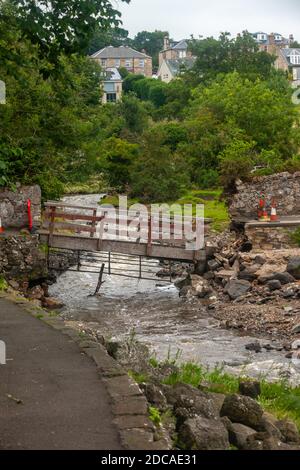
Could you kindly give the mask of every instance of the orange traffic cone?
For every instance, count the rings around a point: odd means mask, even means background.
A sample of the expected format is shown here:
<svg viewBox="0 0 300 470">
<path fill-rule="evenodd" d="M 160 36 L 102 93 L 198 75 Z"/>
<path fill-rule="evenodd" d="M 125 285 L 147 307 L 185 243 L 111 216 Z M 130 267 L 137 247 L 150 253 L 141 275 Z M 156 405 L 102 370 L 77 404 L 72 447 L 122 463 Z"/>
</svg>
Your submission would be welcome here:
<svg viewBox="0 0 300 470">
<path fill-rule="evenodd" d="M 271 211 L 271 219 L 270 217 L 271 222 L 276 222 L 278 220 L 276 204 L 275 200 L 273 198 L 272 202 Z"/>
<path fill-rule="evenodd" d="M 2 226 L 2 221 L 0 216 L 0 233 L 4 233 L 4 228 Z"/>
</svg>

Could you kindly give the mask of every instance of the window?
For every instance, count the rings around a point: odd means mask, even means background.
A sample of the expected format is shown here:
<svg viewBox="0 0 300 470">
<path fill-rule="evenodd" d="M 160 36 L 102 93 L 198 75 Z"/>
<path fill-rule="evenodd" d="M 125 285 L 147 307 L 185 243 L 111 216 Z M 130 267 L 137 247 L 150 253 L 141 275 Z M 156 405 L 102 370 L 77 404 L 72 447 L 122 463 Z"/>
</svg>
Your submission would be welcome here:
<svg viewBox="0 0 300 470">
<path fill-rule="evenodd" d="M 139 63 L 139 67 L 144 68 L 145 66 L 145 61 L 144 60 L 140 60 Z"/>
<path fill-rule="evenodd" d="M 186 56 L 186 51 L 185 50 L 181 50 L 180 52 L 179 50 L 179 58 L 185 58 Z"/>
<path fill-rule="evenodd" d="M 300 65 L 300 55 L 295 53 L 291 55 L 290 58 L 292 64 L 295 65 Z"/>
<path fill-rule="evenodd" d="M 261 33 L 257 35 L 258 42 L 259 41 L 263 41 L 267 40 L 266 34 L 263 34 Z"/>
<path fill-rule="evenodd" d="M 126 59 L 125 66 L 127 68 L 132 68 L 132 60 L 128 59 L 127 61 Z"/>
<path fill-rule="evenodd" d="M 282 41 L 282 36 L 280 35 L 275 35 L 275 40 L 278 41 Z"/>
<path fill-rule="evenodd" d="M 117 97 L 116 93 L 107 93 L 106 98 L 107 102 L 113 103 L 116 102 L 117 98 Z"/>
</svg>

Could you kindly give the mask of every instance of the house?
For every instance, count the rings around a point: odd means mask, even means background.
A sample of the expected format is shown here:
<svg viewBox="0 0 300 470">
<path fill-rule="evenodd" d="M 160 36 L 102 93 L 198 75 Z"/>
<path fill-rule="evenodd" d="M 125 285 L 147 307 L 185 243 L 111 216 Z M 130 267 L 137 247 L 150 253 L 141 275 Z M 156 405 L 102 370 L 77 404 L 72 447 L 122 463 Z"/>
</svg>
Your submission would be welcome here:
<svg viewBox="0 0 300 470">
<path fill-rule="evenodd" d="M 103 93 L 102 102 L 103 104 L 110 103 L 114 103 L 120 100 L 122 96 L 122 86 L 123 82 L 121 76 L 119 72 L 116 68 L 107 68 L 103 73 Z"/>
<path fill-rule="evenodd" d="M 280 54 L 276 61 L 277 68 L 288 71 L 291 75 L 292 79 L 292 86 L 300 86 L 300 49 L 296 48 L 286 48 L 280 50 Z"/>
<path fill-rule="evenodd" d="M 122 46 L 118 47 L 108 46 L 93 54 L 91 58 L 97 61 L 104 70 L 114 68 L 118 69 L 123 68 L 128 69 L 128 72 L 135 74 L 141 74 L 147 77 L 152 77 L 152 58 L 144 53 L 135 50 L 127 46 Z"/>
<path fill-rule="evenodd" d="M 185 57 L 187 58 L 175 59 L 164 59 L 159 68 L 158 74 L 158 78 L 162 81 L 166 83 L 170 82 L 181 74 L 188 70 L 192 68 L 197 58 L 191 57 Z"/>
<path fill-rule="evenodd" d="M 287 47 L 294 41 L 293 35 L 289 35 L 289 39 L 285 38 L 279 33 L 272 33 L 268 34 L 263 32 L 257 32 L 252 34 L 253 37 L 258 44 L 260 50 L 273 54 L 279 49 Z"/>
<path fill-rule="evenodd" d="M 182 40 L 178 42 L 172 42 L 170 41 L 168 36 L 167 35 L 164 39 L 164 48 L 159 54 L 159 67 L 161 66 L 164 60 L 171 60 L 184 59 L 188 57 L 192 57 L 192 53 L 188 50 L 188 40 Z"/>
<path fill-rule="evenodd" d="M 277 70 L 282 70 L 291 74 L 293 87 L 300 85 L 300 49 L 289 47 L 294 41 L 294 36 L 291 34 L 288 39 L 283 37 L 281 34 L 277 33 L 265 34 L 267 33 L 260 32 L 252 34 L 252 35 L 257 42 L 260 50 L 276 56 L 276 59 L 274 65 Z"/>
</svg>

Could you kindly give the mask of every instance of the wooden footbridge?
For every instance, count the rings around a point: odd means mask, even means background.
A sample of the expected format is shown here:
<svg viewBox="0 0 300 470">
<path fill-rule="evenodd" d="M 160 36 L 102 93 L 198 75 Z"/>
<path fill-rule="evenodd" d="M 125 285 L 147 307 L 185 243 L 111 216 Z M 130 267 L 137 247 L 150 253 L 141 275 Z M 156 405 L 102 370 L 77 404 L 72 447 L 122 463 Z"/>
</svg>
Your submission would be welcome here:
<svg viewBox="0 0 300 470">
<path fill-rule="evenodd" d="M 39 232 L 41 242 L 47 245 L 49 250 L 77 252 L 79 256 L 76 270 L 83 268 L 80 259 L 80 254 L 93 253 L 96 260 L 99 255 L 103 256 L 109 262 L 108 275 L 112 257 L 136 257 L 139 261 L 138 277 L 141 278 L 141 260 L 145 259 L 148 265 L 151 265 L 151 259 L 160 261 L 194 263 L 204 260 L 206 255 L 204 247 L 195 250 L 191 241 L 183 235 L 189 230 L 200 236 L 204 220 L 191 217 L 178 217 L 174 215 L 170 218 L 161 212 L 154 216 L 149 216 L 148 213 L 124 211 L 105 206 L 91 207 L 73 205 L 60 202 L 46 202 L 42 226 Z"/>
</svg>

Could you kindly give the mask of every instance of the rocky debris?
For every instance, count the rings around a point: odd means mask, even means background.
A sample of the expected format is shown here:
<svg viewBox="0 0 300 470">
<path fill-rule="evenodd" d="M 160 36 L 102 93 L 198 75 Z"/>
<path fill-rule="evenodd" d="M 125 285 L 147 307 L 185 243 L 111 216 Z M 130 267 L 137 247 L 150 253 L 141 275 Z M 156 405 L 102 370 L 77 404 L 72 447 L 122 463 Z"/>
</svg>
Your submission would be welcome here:
<svg viewBox="0 0 300 470">
<path fill-rule="evenodd" d="M 221 416 L 226 416 L 233 422 L 243 424 L 247 426 L 251 427 L 255 429 L 259 424 L 263 415 L 263 411 L 260 405 L 254 400 L 247 396 L 243 396 L 234 394 L 226 396 L 223 406 L 221 410 Z"/>
<path fill-rule="evenodd" d="M 229 443 L 228 432 L 223 423 L 220 419 L 210 420 L 201 416 L 196 416 L 198 417 L 188 419 L 180 428 L 178 436 L 180 441 L 184 444 L 185 448 L 201 450 L 227 450 L 229 447 Z"/>
<path fill-rule="evenodd" d="M 282 286 L 281 282 L 279 280 L 275 280 L 269 280 L 266 284 L 269 290 L 272 291 L 280 290 Z"/>
<path fill-rule="evenodd" d="M 60 301 L 57 299 L 49 297 L 44 297 L 42 300 L 42 306 L 47 309 L 50 310 L 58 310 L 64 307 L 64 304 Z"/>
<path fill-rule="evenodd" d="M 233 280 L 229 281 L 225 288 L 225 293 L 227 293 L 232 300 L 235 300 L 244 295 L 251 289 L 251 284 L 249 281 L 243 280 Z"/>
<path fill-rule="evenodd" d="M 293 327 L 292 332 L 293 334 L 297 334 L 300 333 L 300 324 L 298 324 Z"/>
<path fill-rule="evenodd" d="M 295 279 L 300 280 L 300 256 L 295 257 L 291 258 L 288 264 L 287 269 L 288 273 L 292 275 Z"/>
<path fill-rule="evenodd" d="M 261 392 L 261 387 L 260 382 L 256 381 L 245 380 L 241 380 L 239 384 L 239 391 L 241 395 L 246 396 L 247 396 L 253 399 L 257 399 L 260 396 Z"/>
<path fill-rule="evenodd" d="M 256 342 L 250 343 L 245 346 L 245 349 L 251 351 L 255 351 L 253 352 L 260 353 L 262 351 L 262 347 L 260 343 L 257 340 Z"/>
</svg>

